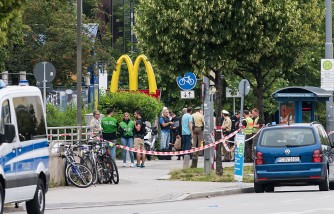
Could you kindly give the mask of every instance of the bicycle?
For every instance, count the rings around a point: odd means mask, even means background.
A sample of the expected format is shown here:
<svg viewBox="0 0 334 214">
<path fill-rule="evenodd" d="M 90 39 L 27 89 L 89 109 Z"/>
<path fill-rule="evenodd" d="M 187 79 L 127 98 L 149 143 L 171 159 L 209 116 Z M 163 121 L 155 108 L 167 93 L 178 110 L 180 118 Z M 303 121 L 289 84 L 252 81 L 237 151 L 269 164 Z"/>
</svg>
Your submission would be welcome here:
<svg viewBox="0 0 334 214">
<path fill-rule="evenodd" d="M 189 77 L 191 76 L 187 76 L 183 77 L 183 78 L 179 80 L 179 84 L 181 85 L 185 85 L 183 84 L 187 83 L 190 85 L 192 85 L 196 82 L 191 78 Z"/>
<path fill-rule="evenodd" d="M 72 184 L 77 187 L 81 188 L 85 188 L 90 186 L 93 182 L 93 177 L 92 173 L 88 167 L 82 164 L 75 162 L 74 157 L 74 156 L 78 156 L 73 152 L 73 148 L 77 146 L 71 146 L 71 144 L 67 144 L 65 145 L 61 144 L 60 146 L 64 146 L 65 149 L 64 154 L 61 155 L 61 157 L 66 159 L 65 178 Z"/>
<path fill-rule="evenodd" d="M 111 180 L 114 184 L 118 184 L 119 182 L 119 175 L 117 165 L 115 161 L 110 155 L 109 149 L 108 148 L 114 143 L 107 141 L 103 141 L 102 146 L 102 153 L 104 158 L 107 162 L 106 163 L 109 169 L 111 167 L 112 172 L 112 176 L 110 182 L 111 184 Z"/>
</svg>

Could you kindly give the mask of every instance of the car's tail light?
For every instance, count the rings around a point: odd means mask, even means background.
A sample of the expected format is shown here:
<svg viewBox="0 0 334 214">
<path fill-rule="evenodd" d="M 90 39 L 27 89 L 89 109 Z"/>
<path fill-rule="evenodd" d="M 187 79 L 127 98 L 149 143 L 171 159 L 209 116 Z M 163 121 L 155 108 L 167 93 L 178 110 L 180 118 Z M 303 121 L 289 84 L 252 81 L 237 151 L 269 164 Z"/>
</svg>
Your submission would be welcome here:
<svg viewBox="0 0 334 214">
<path fill-rule="evenodd" d="M 322 154 L 321 150 L 314 150 L 313 153 L 313 162 L 322 162 Z"/>
<path fill-rule="evenodd" d="M 263 153 L 261 152 L 256 152 L 255 163 L 257 165 L 265 164 L 264 163 Z"/>
</svg>

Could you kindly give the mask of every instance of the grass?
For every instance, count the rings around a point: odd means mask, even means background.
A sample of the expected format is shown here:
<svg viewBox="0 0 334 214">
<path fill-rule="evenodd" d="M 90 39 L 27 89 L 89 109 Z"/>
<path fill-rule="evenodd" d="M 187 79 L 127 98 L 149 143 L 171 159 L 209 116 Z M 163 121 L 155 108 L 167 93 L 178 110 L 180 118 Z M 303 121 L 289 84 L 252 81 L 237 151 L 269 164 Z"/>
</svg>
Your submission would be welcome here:
<svg viewBox="0 0 334 214">
<path fill-rule="evenodd" d="M 170 180 L 192 181 L 207 182 L 235 182 L 234 177 L 234 167 L 224 167 L 223 170 L 223 176 L 220 176 L 216 175 L 216 171 L 215 170 L 210 173 L 211 174 L 205 175 L 204 173 L 204 169 L 202 168 L 190 168 L 178 170 L 174 170 L 169 173 L 170 177 Z M 243 182 L 246 183 L 253 183 L 253 166 L 244 166 L 243 177 Z"/>
</svg>

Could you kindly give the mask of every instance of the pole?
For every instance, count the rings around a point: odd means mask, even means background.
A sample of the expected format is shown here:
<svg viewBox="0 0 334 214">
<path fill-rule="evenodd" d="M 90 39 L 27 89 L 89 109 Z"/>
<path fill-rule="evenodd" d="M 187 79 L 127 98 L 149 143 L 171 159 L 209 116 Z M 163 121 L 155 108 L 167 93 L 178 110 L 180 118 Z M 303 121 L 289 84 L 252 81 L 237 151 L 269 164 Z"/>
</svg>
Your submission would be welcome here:
<svg viewBox="0 0 334 214">
<path fill-rule="evenodd" d="M 325 58 L 328 59 L 333 59 L 333 52 L 332 33 L 332 0 L 326 0 L 326 34 L 325 53 Z M 326 128 L 327 132 L 334 130 L 334 118 L 333 99 L 333 95 L 329 97 L 329 101 L 326 102 L 326 116 L 327 114 L 326 121 Z M 333 138 L 333 134 L 332 137 L 330 138 Z"/>
<path fill-rule="evenodd" d="M 244 99 L 245 95 L 246 81 L 243 82 L 244 86 L 243 84 L 243 88 L 242 92 L 240 89 L 241 100 L 240 113 L 240 117 L 239 126 L 241 126 L 242 125 L 243 115 Z M 241 128 L 239 132 L 240 133 L 242 133 Z"/>
<path fill-rule="evenodd" d="M 47 62 L 42 62 L 44 68 L 43 72 L 44 71 L 43 86 L 43 95 L 44 107 L 46 113 L 46 80 L 47 82 L 46 77 L 46 66 Z"/>
<path fill-rule="evenodd" d="M 81 21 L 82 15 L 82 0 L 77 0 L 77 110 L 77 124 L 79 128 L 78 129 L 78 140 L 81 141 L 82 118 L 81 114 L 82 114 L 82 82 L 82 25 L 81 27 L 82 19 Z"/>
<path fill-rule="evenodd" d="M 235 114 L 235 97 L 233 97 L 233 114 Z"/>
<path fill-rule="evenodd" d="M 210 144 L 211 140 L 211 135 L 213 128 L 213 99 L 211 99 L 211 95 L 209 93 L 210 82 L 208 78 L 203 76 L 203 80 L 204 84 L 202 87 L 204 87 L 204 119 L 205 123 L 204 128 L 204 137 L 205 145 L 206 145 Z M 204 149 L 204 172 L 206 175 L 210 173 L 211 173 L 211 162 L 210 160 L 211 154 L 210 150 L 214 148 Z"/>
</svg>

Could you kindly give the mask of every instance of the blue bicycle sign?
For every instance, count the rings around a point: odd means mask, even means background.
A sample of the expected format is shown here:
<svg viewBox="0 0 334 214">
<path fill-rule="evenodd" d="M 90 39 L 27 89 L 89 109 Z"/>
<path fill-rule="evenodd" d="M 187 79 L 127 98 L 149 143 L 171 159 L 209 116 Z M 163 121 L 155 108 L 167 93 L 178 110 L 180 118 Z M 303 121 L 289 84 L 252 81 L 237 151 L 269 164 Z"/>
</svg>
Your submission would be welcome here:
<svg viewBox="0 0 334 214">
<path fill-rule="evenodd" d="M 190 72 L 188 72 L 184 74 L 184 77 L 179 76 L 176 80 L 178 85 L 180 89 L 185 90 L 190 90 L 194 88 L 196 84 L 197 79 L 194 73 Z"/>
</svg>

